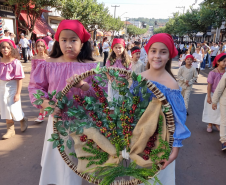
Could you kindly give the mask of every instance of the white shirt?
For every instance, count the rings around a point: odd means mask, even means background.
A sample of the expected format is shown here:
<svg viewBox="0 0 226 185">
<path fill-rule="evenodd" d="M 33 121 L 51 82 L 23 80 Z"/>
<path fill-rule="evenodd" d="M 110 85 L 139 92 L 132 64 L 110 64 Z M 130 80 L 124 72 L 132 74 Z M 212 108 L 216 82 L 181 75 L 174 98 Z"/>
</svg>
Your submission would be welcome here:
<svg viewBox="0 0 226 185">
<path fill-rule="evenodd" d="M 6 36 L 4 35 L 2 39 L 10 39 L 11 41 L 11 37 L 10 36 Z"/>
<path fill-rule="evenodd" d="M 193 57 L 197 60 L 193 62 L 192 65 L 194 68 L 200 68 L 200 63 L 201 63 L 203 59 L 202 60 L 202 55 L 200 52 L 199 54 L 195 52 L 194 54 L 193 52 Z"/>
<path fill-rule="evenodd" d="M 20 39 L 19 44 L 21 44 L 22 49 L 23 48 L 27 48 L 28 46 L 29 45 L 30 45 L 29 41 L 25 38 L 24 39 Z"/>
<path fill-rule="evenodd" d="M 106 42 L 104 42 L 103 45 L 103 52 L 109 52 L 109 44 Z"/>
<path fill-rule="evenodd" d="M 49 50 L 48 48 L 48 52 L 51 52 L 55 41 L 51 40 L 53 41 L 49 41 L 48 46 Z"/>
<path fill-rule="evenodd" d="M 184 44 L 180 44 L 180 49 L 182 50 L 184 46 Z"/>
<path fill-rule="evenodd" d="M 216 56 L 218 52 L 219 48 L 218 46 L 214 47 L 215 46 L 211 46 L 211 52 L 213 50 L 211 57 L 212 56 Z"/>
<path fill-rule="evenodd" d="M 140 57 L 140 61 L 144 64 L 145 64 L 145 60 L 147 56 L 147 54 L 143 46 L 141 49 Z"/>
</svg>

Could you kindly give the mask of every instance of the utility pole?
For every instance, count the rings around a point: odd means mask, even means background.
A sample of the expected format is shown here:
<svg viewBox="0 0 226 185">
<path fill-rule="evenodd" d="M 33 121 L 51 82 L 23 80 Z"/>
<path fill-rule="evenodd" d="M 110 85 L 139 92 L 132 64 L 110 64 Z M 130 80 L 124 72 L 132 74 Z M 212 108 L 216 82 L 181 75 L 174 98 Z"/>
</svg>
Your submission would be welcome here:
<svg viewBox="0 0 226 185">
<path fill-rule="evenodd" d="M 110 7 L 115 7 L 114 14 L 114 19 L 116 16 L 116 8 L 121 6 L 114 5 L 116 6 L 112 6 Z"/>
<path fill-rule="evenodd" d="M 183 13 L 184 15 L 185 7 L 186 6 L 182 6 L 180 7 L 175 7 L 177 8 L 181 8 L 179 9 L 183 8 Z"/>
<path fill-rule="evenodd" d="M 127 18 L 128 18 L 130 17 L 125 17 L 126 19 L 126 36 L 127 34 Z"/>
</svg>

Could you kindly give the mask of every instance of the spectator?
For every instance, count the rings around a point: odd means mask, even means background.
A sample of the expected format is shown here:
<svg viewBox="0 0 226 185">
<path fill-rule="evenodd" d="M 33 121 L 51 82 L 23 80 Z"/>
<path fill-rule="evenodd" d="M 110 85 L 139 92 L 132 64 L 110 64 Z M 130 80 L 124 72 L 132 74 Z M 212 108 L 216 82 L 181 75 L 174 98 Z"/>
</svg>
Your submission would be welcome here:
<svg viewBox="0 0 226 185">
<path fill-rule="evenodd" d="M 52 50 L 53 46 L 55 42 L 55 37 L 53 40 L 49 41 L 48 48 L 48 53 L 50 54 Z"/>
<path fill-rule="evenodd" d="M 222 52 L 220 53 L 226 53 L 226 41 L 225 39 L 223 43 Z"/>
<path fill-rule="evenodd" d="M 211 58 L 211 63 L 209 63 L 209 68 L 213 69 L 212 68 L 212 63 L 214 60 L 219 50 L 218 44 L 217 43 L 213 43 L 213 45 L 211 47 L 211 53 L 212 51 L 211 55 L 212 53 Z"/>
<path fill-rule="evenodd" d="M 25 37 L 29 42 L 28 53 L 28 60 L 29 60 L 33 57 L 32 48 L 32 42 L 28 37 L 26 34 Z"/>
<path fill-rule="evenodd" d="M 107 37 L 106 36 L 103 40 L 103 46 L 104 60 L 103 66 L 105 66 L 107 58 L 108 58 L 109 48 L 109 46 Z"/>
<path fill-rule="evenodd" d="M 46 43 L 48 46 L 49 42 L 50 41 L 54 40 L 51 38 L 51 33 L 49 32 L 47 32 L 47 37 L 46 35 L 43 39 Z"/>
<path fill-rule="evenodd" d="M 21 35 L 21 38 L 19 42 L 20 49 L 22 46 L 22 51 L 24 62 L 25 63 L 27 63 L 28 47 L 30 47 L 30 45 L 29 41 L 25 38 L 23 32 Z"/>
<path fill-rule="evenodd" d="M 7 39 L 14 40 L 15 34 L 12 33 L 8 30 L 4 30 L 4 35 L 2 39 Z"/>
</svg>

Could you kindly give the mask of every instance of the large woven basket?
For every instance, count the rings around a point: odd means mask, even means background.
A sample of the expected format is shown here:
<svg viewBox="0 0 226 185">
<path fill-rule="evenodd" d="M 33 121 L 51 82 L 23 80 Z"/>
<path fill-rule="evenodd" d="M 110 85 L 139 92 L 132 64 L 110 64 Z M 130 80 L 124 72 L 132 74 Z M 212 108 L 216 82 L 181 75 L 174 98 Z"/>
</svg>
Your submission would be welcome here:
<svg viewBox="0 0 226 185">
<path fill-rule="evenodd" d="M 147 86 L 153 93 L 159 101 L 161 101 L 163 107 L 168 108 L 166 109 L 170 110 L 165 113 L 167 126 L 170 136 L 169 137 L 169 144 L 171 149 L 172 149 L 172 145 L 174 141 L 173 135 L 175 130 L 174 118 L 172 110 L 170 105 L 161 91 L 151 82 L 144 78 L 142 78 L 142 81 L 146 81 L 147 82 Z M 97 180 L 89 176 L 88 174 L 80 173 L 77 170 L 77 165 L 72 162 L 69 158 L 65 151 L 61 152 L 60 149 L 61 145 L 57 145 L 59 146 L 57 147 L 59 151 L 61 156 L 68 166 L 78 175 L 91 183 L 96 184 L 100 184 L 101 180 Z M 83 80 L 89 76 L 91 76 L 97 74 L 93 71 L 95 70 L 90 70 L 74 78 L 74 83 L 70 85 L 67 85 L 62 91 L 62 97 L 68 93 L 71 88 L 76 86 L 81 80 Z M 116 180 L 110 185 L 137 185 L 142 183 L 141 181 L 136 179 L 128 180 L 123 179 L 121 180 Z M 133 71 L 128 71 L 124 69 L 120 68 L 108 67 L 110 68 L 107 68 L 108 72 L 111 70 L 118 71 L 120 75 L 121 74 L 125 75 L 127 78 L 131 78 L 132 72 Z M 58 134 L 60 137 L 60 134 L 54 124 L 58 122 L 58 118 L 54 118 L 54 122 L 53 127 L 54 133 Z"/>
</svg>

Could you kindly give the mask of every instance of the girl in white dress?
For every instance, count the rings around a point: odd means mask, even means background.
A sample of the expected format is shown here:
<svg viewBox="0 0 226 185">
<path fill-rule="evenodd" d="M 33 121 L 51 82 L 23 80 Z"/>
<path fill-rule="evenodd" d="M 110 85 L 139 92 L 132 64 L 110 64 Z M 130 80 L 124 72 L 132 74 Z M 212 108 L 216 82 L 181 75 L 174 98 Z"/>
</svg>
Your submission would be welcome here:
<svg viewBox="0 0 226 185">
<path fill-rule="evenodd" d="M 12 40 L 6 39 L 2 39 L 4 40 L 0 40 L 0 57 L 1 55 L 0 64 L 0 109 L 1 119 L 6 119 L 7 131 L 7 133 L 2 136 L 2 139 L 8 139 L 13 136 L 15 135 L 14 122 L 15 121 L 20 121 L 21 127 L 21 131 L 24 132 L 27 128 L 27 118 L 24 117 L 24 114 L 22 110 L 21 103 L 20 95 L 22 86 L 22 80 L 25 76 L 23 70 L 23 68 L 20 62 L 17 58 L 19 58 L 19 54 L 17 50 L 17 48 L 15 44 Z"/>
</svg>

